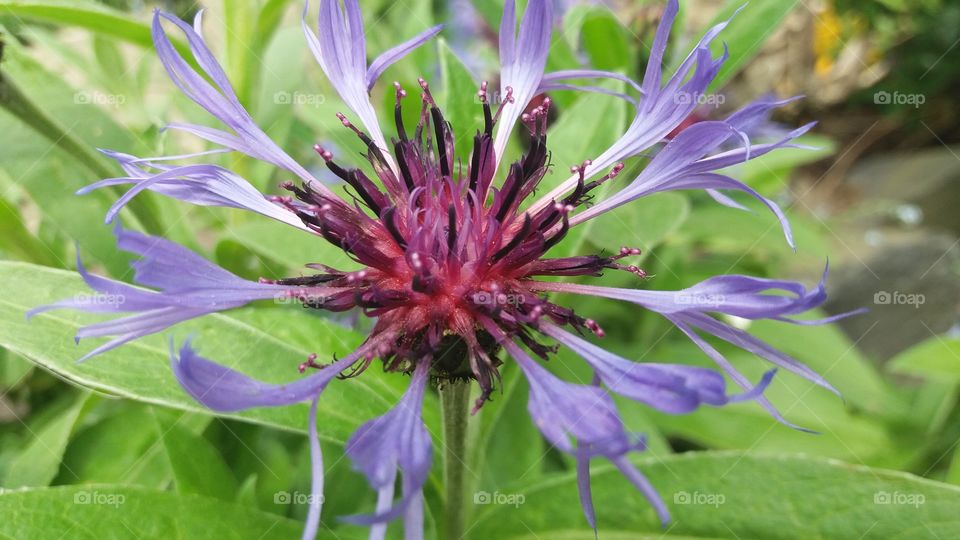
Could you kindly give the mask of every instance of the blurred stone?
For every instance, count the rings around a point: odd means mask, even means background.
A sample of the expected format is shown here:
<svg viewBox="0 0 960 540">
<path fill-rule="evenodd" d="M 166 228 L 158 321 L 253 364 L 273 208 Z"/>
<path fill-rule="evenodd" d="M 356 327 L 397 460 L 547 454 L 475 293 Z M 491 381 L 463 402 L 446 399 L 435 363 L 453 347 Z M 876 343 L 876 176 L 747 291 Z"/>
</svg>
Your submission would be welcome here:
<svg viewBox="0 0 960 540">
<path fill-rule="evenodd" d="M 870 313 L 842 320 L 839 325 L 858 345 L 860 349 L 875 359 L 885 361 L 913 345 L 950 330 L 960 322 L 960 240 L 951 235 L 918 231 L 909 235 L 889 235 L 872 250 L 870 256 L 860 261 L 849 261 L 832 275 L 829 283 L 830 299 L 824 308 L 831 313 L 840 313 L 863 307 L 870 308 Z"/>
<path fill-rule="evenodd" d="M 950 231 L 960 236 L 960 173 L 960 147 L 941 146 L 923 150 L 898 152 L 872 157 L 859 163 L 851 170 L 847 179 L 849 187 L 857 191 L 864 200 L 887 201 L 891 203 L 891 214 L 903 222 L 906 211 L 915 217 L 918 209 L 925 227 Z M 904 209 L 904 202 L 916 209 Z"/>
</svg>

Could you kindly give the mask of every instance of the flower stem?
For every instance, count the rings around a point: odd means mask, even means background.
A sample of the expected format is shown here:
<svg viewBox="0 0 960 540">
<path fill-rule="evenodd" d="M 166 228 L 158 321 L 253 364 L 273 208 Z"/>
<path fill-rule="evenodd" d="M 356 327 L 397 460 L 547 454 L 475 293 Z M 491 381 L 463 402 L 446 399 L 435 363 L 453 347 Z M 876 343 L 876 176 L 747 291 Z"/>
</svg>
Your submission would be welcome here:
<svg viewBox="0 0 960 540">
<path fill-rule="evenodd" d="M 467 506 L 465 496 L 466 443 L 469 414 L 468 410 L 470 387 L 469 381 L 446 381 L 439 388 L 442 409 L 443 439 L 445 447 L 444 460 L 445 508 L 445 534 L 441 537 L 452 540 L 458 540 L 463 536 Z"/>
</svg>

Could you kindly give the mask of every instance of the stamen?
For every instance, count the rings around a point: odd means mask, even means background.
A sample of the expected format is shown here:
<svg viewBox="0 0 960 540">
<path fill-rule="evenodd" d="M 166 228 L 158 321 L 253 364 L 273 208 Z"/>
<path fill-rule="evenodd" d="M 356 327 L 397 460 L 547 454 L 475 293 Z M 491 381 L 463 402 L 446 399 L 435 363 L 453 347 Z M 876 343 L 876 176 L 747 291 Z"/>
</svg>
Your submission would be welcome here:
<svg viewBox="0 0 960 540">
<path fill-rule="evenodd" d="M 447 239 L 448 255 L 452 255 L 456 243 L 457 235 L 456 209 L 453 204 L 448 206 L 448 237 Z"/>
<path fill-rule="evenodd" d="M 492 262 L 497 262 L 508 254 L 514 249 L 519 246 L 522 241 L 526 239 L 532 225 L 532 221 L 529 214 L 524 214 L 524 221 L 521 228 L 508 244 L 504 246 L 493 255 Z"/>
<path fill-rule="evenodd" d="M 586 319 L 583 323 L 585 327 L 591 331 L 598 337 L 605 337 L 605 333 L 598 323 L 592 319 Z"/>
<path fill-rule="evenodd" d="M 483 107 L 484 121 L 484 132 L 488 135 L 492 135 L 493 125 L 494 123 L 487 91 L 488 85 L 487 81 L 482 81 L 480 89 L 477 94 Z"/>
<path fill-rule="evenodd" d="M 405 184 L 409 192 L 411 192 L 416 188 L 406 159 L 403 143 L 399 142 L 395 142 L 394 148 L 399 168 Z"/>
<path fill-rule="evenodd" d="M 451 172 L 447 156 L 446 141 L 446 124 L 441 112 L 436 106 L 432 106 L 430 111 L 434 126 L 436 140 L 438 152 L 439 163 L 442 175 L 449 177 Z"/>
<path fill-rule="evenodd" d="M 407 141 L 407 135 L 404 126 L 402 116 L 402 109 L 401 100 L 408 95 L 405 90 L 403 90 L 399 82 L 395 81 L 394 85 L 396 92 L 396 101 L 394 113 L 395 119 L 395 123 L 398 135 L 402 141 Z"/>
<path fill-rule="evenodd" d="M 309 368 L 320 369 L 325 367 L 315 362 L 318 356 L 316 353 L 312 353 L 307 356 L 307 361 L 302 363 L 298 365 L 298 371 L 302 374 Z"/>
<path fill-rule="evenodd" d="M 426 104 L 432 107 L 436 107 L 436 103 L 432 96 L 429 88 L 429 84 L 426 82 L 424 78 L 421 77 L 417 79 L 419 84 L 423 90 L 422 98 Z"/>
<path fill-rule="evenodd" d="M 326 162 L 332 160 L 333 156 L 332 152 L 325 150 L 320 144 L 315 144 L 313 148 Z"/>
<path fill-rule="evenodd" d="M 630 256 L 636 256 L 642 254 L 642 250 L 639 248 L 632 248 L 624 246 L 620 248 L 620 251 L 618 255 L 611 257 L 611 260 L 618 260 Z"/>
<path fill-rule="evenodd" d="M 641 249 L 637 248 L 621 247 L 619 254 L 608 258 L 610 263 L 604 266 L 608 268 L 627 271 L 636 275 L 641 278 L 645 278 L 649 276 L 644 270 L 635 265 L 625 265 L 614 263 L 612 262 L 631 256 L 636 256 L 642 253 Z"/>
<path fill-rule="evenodd" d="M 366 143 L 370 138 L 348 120 L 343 113 L 336 113 L 337 118 L 341 121 L 342 125 L 350 129 L 359 137 Z"/>
<path fill-rule="evenodd" d="M 395 216 L 398 209 L 394 206 L 385 210 L 382 216 L 382 220 L 388 231 L 397 243 L 401 249 L 406 249 L 407 244 L 398 227 L 395 220 Z"/>
<path fill-rule="evenodd" d="M 505 88 L 506 93 L 498 107 L 496 114 L 494 115 L 493 122 L 496 123 L 499 119 L 506 104 L 514 102 L 513 93 L 513 89 L 510 85 Z"/>
<path fill-rule="evenodd" d="M 575 208 L 574 206 L 555 203 L 554 210 L 562 214 L 562 221 L 560 230 L 553 236 L 544 242 L 543 252 L 547 252 L 564 238 L 569 229 L 569 221 L 568 216 Z"/>
<path fill-rule="evenodd" d="M 344 114 L 338 112 L 336 115 L 343 125 L 353 131 L 367 147 L 374 157 L 382 164 L 386 167 L 386 159 L 381 150 L 368 135 L 356 127 L 346 118 Z"/>
<path fill-rule="evenodd" d="M 604 176 L 599 179 L 592 182 L 586 186 L 586 191 L 590 191 L 601 185 L 607 181 L 616 178 L 625 166 L 622 162 L 614 165 L 608 173 Z"/>
</svg>

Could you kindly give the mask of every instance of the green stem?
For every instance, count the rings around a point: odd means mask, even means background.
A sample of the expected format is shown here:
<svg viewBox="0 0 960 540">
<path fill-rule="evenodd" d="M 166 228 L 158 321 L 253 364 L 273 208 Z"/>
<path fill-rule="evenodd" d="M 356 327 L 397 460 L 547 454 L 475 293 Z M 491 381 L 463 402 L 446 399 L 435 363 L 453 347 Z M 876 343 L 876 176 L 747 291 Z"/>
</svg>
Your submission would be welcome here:
<svg viewBox="0 0 960 540">
<path fill-rule="evenodd" d="M 439 389 L 442 409 L 443 441 L 445 446 L 444 461 L 445 507 L 445 533 L 442 538 L 453 540 L 461 539 L 465 530 L 465 520 L 467 507 L 465 496 L 466 444 L 469 413 L 469 401 L 470 385 L 468 381 L 447 381 Z"/>
</svg>

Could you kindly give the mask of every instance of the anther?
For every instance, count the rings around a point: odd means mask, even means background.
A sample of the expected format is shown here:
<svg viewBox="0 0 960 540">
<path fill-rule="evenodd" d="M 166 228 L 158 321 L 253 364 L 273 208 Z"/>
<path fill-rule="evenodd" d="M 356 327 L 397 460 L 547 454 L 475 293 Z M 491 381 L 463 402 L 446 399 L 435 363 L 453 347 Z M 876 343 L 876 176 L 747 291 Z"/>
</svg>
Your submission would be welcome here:
<svg viewBox="0 0 960 540">
<path fill-rule="evenodd" d="M 604 337 L 605 333 L 602 329 L 597 322 L 592 319 L 586 319 L 583 323 L 585 327 L 591 331 L 598 337 Z"/>
<path fill-rule="evenodd" d="M 419 76 L 418 82 L 423 90 L 422 98 L 424 102 L 430 105 L 435 107 L 436 105 L 429 88 L 429 85 L 425 79 Z"/>
<path fill-rule="evenodd" d="M 312 353 L 307 357 L 307 361 L 302 363 L 298 367 L 299 373 L 304 373 L 307 368 L 314 368 L 319 369 L 323 367 L 323 366 L 316 363 L 317 355 L 316 353 Z"/>
<path fill-rule="evenodd" d="M 481 103 L 485 104 L 489 102 L 487 100 L 488 98 L 487 91 L 488 85 L 487 81 L 482 81 L 480 88 L 477 93 L 477 95 Z"/>
<path fill-rule="evenodd" d="M 620 248 L 619 255 L 612 257 L 613 260 L 615 260 L 630 256 L 640 255 L 643 251 L 639 248 L 632 248 L 624 246 Z"/>
<path fill-rule="evenodd" d="M 325 149 L 319 144 L 315 144 L 313 148 L 325 161 L 329 161 L 333 159 L 333 153 Z M 350 124 L 345 119 L 343 120 L 348 123 L 344 125 Z"/>
<path fill-rule="evenodd" d="M 505 95 L 503 98 L 493 119 L 494 122 L 498 121 L 506 104 L 514 102 L 513 93 L 513 89 L 510 85 L 505 88 Z"/>
<path fill-rule="evenodd" d="M 478 95 L 482 104 L 484 117 L 484 131 L 488 136 L 492 135 L 494 121 L 491 110 L 487 91 L 488 85 L 487 81 L 482 81 Z"/>
<path fill-rule="evenodd" d="M 407 95 L 406 91 L 402 89 L 399 82 L 394 81 L 394 85 L 396 92 L 396 102 L 394 114 L 395 118 L 395 123 L 398 135 L 402 141 L 407 141 L 407 136 L 404 126 L 402 116 L 402 109 L 401 100 Z"/>
</svg>

